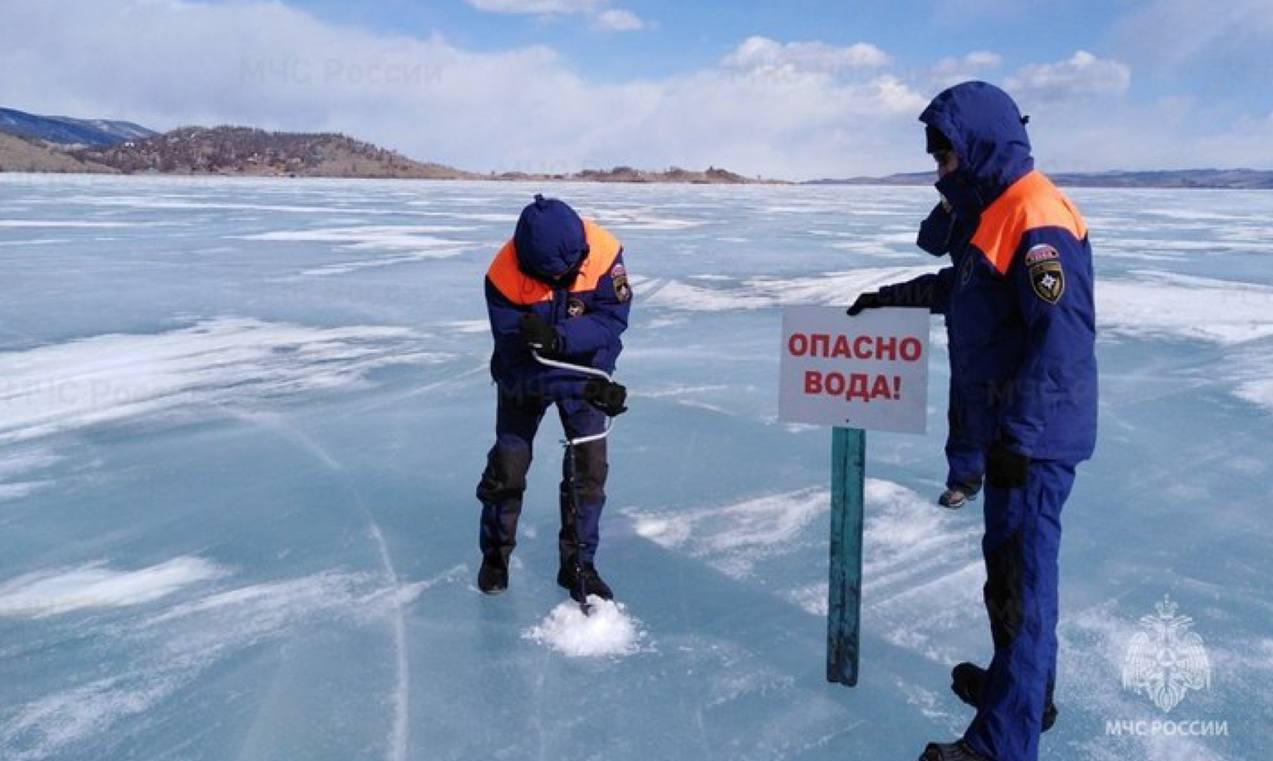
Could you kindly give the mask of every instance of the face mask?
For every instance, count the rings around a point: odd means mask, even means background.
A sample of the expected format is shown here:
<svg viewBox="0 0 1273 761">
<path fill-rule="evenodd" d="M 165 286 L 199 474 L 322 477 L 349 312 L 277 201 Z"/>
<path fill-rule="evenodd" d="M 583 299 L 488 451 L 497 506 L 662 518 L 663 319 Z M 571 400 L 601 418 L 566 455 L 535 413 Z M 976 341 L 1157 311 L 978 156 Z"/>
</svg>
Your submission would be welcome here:
<svg viewBox="0 0 1273 761">
<path fill-rule="evenodd" d="M 941 256 L 949 252 L 954 221 L 954 216 L 946 206 L 944 202 L 938 204 L 921 224 L 917 240 L 917 244 L 920 248 L 934 256 Z"/>
</svg>

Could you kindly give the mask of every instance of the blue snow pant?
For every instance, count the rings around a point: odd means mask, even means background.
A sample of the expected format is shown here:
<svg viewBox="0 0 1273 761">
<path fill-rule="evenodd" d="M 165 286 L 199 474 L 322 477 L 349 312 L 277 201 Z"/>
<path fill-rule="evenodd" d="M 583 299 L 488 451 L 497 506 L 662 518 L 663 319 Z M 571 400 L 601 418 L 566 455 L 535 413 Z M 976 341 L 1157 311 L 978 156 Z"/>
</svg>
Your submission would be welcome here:
<svg viewBox="0 0 1273 761">
<path fill-rule="evenodd" d="M 952 378 L 949 391 L 948 420 L 948 434 L 945 446 L 948 469 L 946 484 L 948 488 L 961 488 L 968 494 L 975 494 L 982 486 L 988 435 L 975 429 L 975 421 L 994 418 L 986 410 L 984 405 L 974 406 L 974 395 L 959 387 Z"/>
<path fill-rule="evenodd" d="M 1045 703 L 1055 684 L 1057 645 L 1059 550 L 1061 533 L 1060 514 L 1075 477 L 1075 465 L 1053 461 L 1031 461 L 1026 487 L 1008 490 L 987 484 L 985 499 L 985 533 L 982 544 L 987 574 L 984 596 L 994 643 L 994 654 L 983 685 L 981 706 L 963 738 L 973 750 L 994 761 L 1036 761 Z"/>
<path fill-rule="evenodd" d="M 521 513 L 527 473 L 532 459 L 533 440 L 544 415 L 553 402 L 540 398 L 500 393 L 497 410 L 496 442 L 490 451 L 476 494 L 482 505 L 479 545 L 484 557 L 498 560 L 506 566 L 516 543 L 517 524 Z M 577 535 L 581 562 L 593 562 L 599 539 L 599 521 L 605 500 L 604 487 L 608 470 L 606 439 L 575 446 L 574 496 L 578 498 L 577 519 L 570 520 L 571 499 L 569 461 L 563 455 L 563 477 L 560 486 L 560 513 L 559 550 L 561 563 L 573 565 Z M 567 399 L 556 402 L 566 437 L 573 438 L 600 433 L 605 425 L 605 414 L 580 399 Z"/>
</svg>

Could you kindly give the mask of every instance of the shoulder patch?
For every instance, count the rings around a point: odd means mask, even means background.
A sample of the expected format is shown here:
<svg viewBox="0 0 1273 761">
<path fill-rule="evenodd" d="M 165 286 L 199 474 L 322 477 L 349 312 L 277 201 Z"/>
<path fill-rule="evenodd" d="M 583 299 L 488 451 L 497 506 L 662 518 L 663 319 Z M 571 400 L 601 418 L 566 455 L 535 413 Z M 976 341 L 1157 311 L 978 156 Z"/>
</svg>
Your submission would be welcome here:
<svg viewBox="0 0 1273 761">
<path fill-rule="evenodd" d="M 1032 266 L 1046 261 L 1059 259 L 1059 254 L 1055 248 L 1047 243 L 1034 245 L 1025 253 L 1024 262 L 1027 266 Z"/>
<path fill-rule="evenodd" d="M 1028 274 L 1035 295 L 1049 304 L 1055 304 L 1059 301 L 1065 290 L 1065 280 L 1063 271 L 1060 261 L 1056 259 L 1042 259 L 1030 266 Z"/>
</svg>

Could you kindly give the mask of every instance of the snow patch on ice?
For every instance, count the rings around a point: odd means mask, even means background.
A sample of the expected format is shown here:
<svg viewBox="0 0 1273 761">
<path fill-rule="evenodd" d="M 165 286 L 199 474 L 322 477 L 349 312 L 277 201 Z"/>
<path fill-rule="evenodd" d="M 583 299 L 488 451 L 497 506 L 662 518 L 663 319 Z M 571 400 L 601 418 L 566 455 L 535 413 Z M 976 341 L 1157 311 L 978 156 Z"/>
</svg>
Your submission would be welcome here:
<svg viewBox="0 0 1273 761">
<path fill-rule="evenodd" d="M 864 569 L 863 608 L 864 627 L 893 644 L 941 663 L 953 663 L 963 642 L 958 635 L 976 630 L 983 619 L 979 589 L 984 579 L 979 548 L 980 522 L 936 507 L 932 501 L 897 483 L 869 477 L 865 485 Z M 828 584 L 820 579 L 783 591 L 782 597 L 813 616 L 826 617 L 828 610 Z M 829 502 L 828 492 L 813 492 L 819 510 L 825 510 Z M 786 552 L 805 552 L 809 549 L 792 544 Z"/>
<path fill-rule="evenodd" d="M 361 386 L 371 370 L 392 365 L 442 362 L 446 355 L 421 352 L 418 334 L 406 328 L 366 326 L 321 328 L 227 317 L 201 321 L 188 327 L 157 334 L 105 334 L 18 352 L 0 353 L 0 375 L 6 382 L 0 393 L 0 442 L 28 439 L 61 431 L 143 417 L 153 420 L 159 414 L 225 405 L 235 409 L 255 400 L 336 388 Z"/>
<path fill-rule="evenodd" d="M 762 559 L 791 551 L 791 544 L 813 520 L 827 509 L 829 495 L 824 489 L 804 489 L 799 491 L 757 498 L 730 505 L 682 511 L 646 511 L 630 509 L 624 512 L 633 520 L 636 534 L 666 548 L 686 548 L 692 556 L 704 559 L 719 571 L 734 578 L 743 578 L 751 574 L 754 566 Z"/>
<path fill-rule="evenodd" d="M 808 613 L 818 617 L 826 617 L 829 612 L 829 584 L 825 582 L 819 582 L 792 590 L 786 593 L 787 599 Z"/>
<path fill-rule="evenodd" d="M 7 452 L 4 457 L 0 459 L 0 481 L 5 481 L 17 476 L 48 467 L 62 460 L 64 457 L 42 447 Z"/>
<path fill-rule="evenodd" d="M 697 394 L 718 394 L 728 389 L 727 385 L 717 384 L 689 385 L 685 384 L 672 384 L 661 386 L 643 388 L 638 391 L 634 391 L 631 395 L 648 398 L 677 398 Z"/>
<path fill-rule="evenodd" d="M 512 214 L 492 212 L 476 212 L 455 210 L 453 211 L 415 211 L 415 215 L 456 219 L 466 222 L 476 222 L 492 224 L 514 224 L 519 219 L 518 214 Z"/>
<path fill-rule="evenodd" d="M 689 539 L 692 533 L 692 527 L 690 523 L 685 521 L 679 521 L 669 517 L 645 516 L 635 515 L 634 530 L 637 535 L 649 540 L 662 547 L 674 547 L 681 544 Z"/>
<path fill-rule="evenodd" d="M 0 739 L 13 759 L 44 759 L 92 736 L 111 731 L 122 721 L 142 714 L 173 695 L 222 658 L 261 643 L 295 635 L 320 620 L 344 619 L 354 623 L 381 623 L 399 608 L 401 597 L 452 577 L 454 569 L 410 591 L 384 586 L 376 575 L 331 570 L 293 579 L 263 582 L 214 592 L 175 605 L 112 633 L 138 645 L 139 657 L 129 664 L 115 664 L 112 676 L 76 684 L 16 707 L 0 726 Z M 203 575 L 225 575 L 220 568 L 209 564 Z"/>
<path fill-rule="evenodd" d="M 27 239 L 0 241 L 0 246 L 18 246 L 47 245 L 68 243 L 70 239 L 62 238 L 37 238 L 35 239 Z"/>
<path fill-rule="evenodd" d="M 421 251 L 408 254 L 364 259 L 334 263 L 306 269 L 300 271 L 300 276 L 320 277 L 345 274 L 363 269 L 385 267 L 458 256 L 464 252 L 461 248 L 433 251 Z"/>
<path fill-rule="evenodd" d="M 93 681 L 39 698 L 20 707 L 0 728 L 0 737 L 6 748 L 5 760 L 22 761 L 48 758 L 67 746 L 108 729 L 121 719 L 141 714 L 176 690 L 179 685 L 170 675 L 144 672 L 129 672 Z"/>
<path fill-rule="evenodd" d="M 1235 393 L 1238 397 L 1264 408 L 1265 411 L 1273 412 L 1273 379 L 1269 378 L 1243 382 L 1235 389 Z"/>
<path fill-rule="evenodd" d="M 363 269 L 454 257 L 463 254 L 470 244 L 461 241 L 437 236 L 437 234 L 469 232 L 477 228 L 466 226 L 444 225 L 364 225 L 358 226 L 276 231 L 240 236 L 243 240 L 284 242 L 332 243 L 339 251 L 385 251 L 396 252 L 393 256 L 375 257 L 332 263 L 303 270 L 301 276 L 327 276 L 345 274 Z"/>
<path fill-rule="evenodd" d="M 41 448 L 14 451 L 0 456 L 0 502 L 20 499 L 34 492 L 53 484 L 51 480 L 28 477 L 32 474 L 44 469 L 63 459 L 49 450 Z"/>
<path fill-rule="evenodd" d="M 446 249 L 466 245 L 461 242 L 451 239 L 436 237 L 437 233 L 465 232 L 476 229 L 468 226 L 430 225 L 365 225 L 357 226 L 275 231 L 238 237 L 244 240 L 290 242 L 337 243 L 341 249 L 352 250 L 416 249 L 437 248 Z"/>
<path fill-rule="evenodd" d="M 461 320 L 442 323 L 442 327 L 453 332 L 467 334 L 483 334 L 489 332 L 490 326 L 488 320 Z"/>
<path fill-rule="evenodd" d="M 980 631 L 976 625 L 983 620 L 980 589 L 984 579 L 979 540 L 981 529 L 977 507 L 956 514 L 937 507 L 933 501 L 900 484 L 880 479 L 867 479 L 865 494 L 867 504 L 864 533 L 863 615 L 868 625 L 892 643 L 942 663 L 953 663 L 963 642 L 957 635 L 969 631 Z"/>
<path fill-rule="evenodd" d="M 661 217 L 648 208 L 605 209 L 597 215 L 597 221 L 608 228 L 620 230 L 656 231 L 678 231 L 703 226 L 707 221 Z"/>
<path fill-rule="evenodd" d="M 45 480 L 35 480 L 31 481 L 0 483 L 0 502 L 10 501 L 20 499 L 29 495 L 34 492 L 51 485 L 53 482 Z"/>
<path fill-rule="evenodd" d="M 846 272 L 830 272 L 818 276 L 791 278 L 753 277 L 731 287 L 709 287 L 672 280 L 663 282 L 657 291 L 642 298 L 645 305 L 683 311 L 719 311 L 763 309 L 789 305 L 848 305 L 858 293 L 892 283 L 908 280 L 923 274 L 937 271 L 935 267 L 862 267 Z"/>
<path fill-rule="evenodd" d="M 647 635 L 641 628 L 640 622 L 629 614 L 623 604 L 590 596 L 589 601 L 593 608 L 590 615 L 584 615 L 578 604 L 572 601 L 563 602 L 556 606 L 541 623 L 524 632 L 523 637 L 543 645 L 566 656 L 579 658 L 630 655 L 640 651 Z"/>
<path fill-rule="evenodd" d="M 184 200 L 179 197 L 156 198 L 143 196 L 114 196 L 105 198 L 91 195 L 79 195 L 57 200 L 59 204 L 75 203 L 93 206 L 116 207 L 129 209 L 249 211 L 331 215 L 336 214 L 387 215 L 398 213 L 394 210 L 363 207 L 345 207 L 310 205 L 258 204 L 233 202 L 194 200 Z"/>
<path fill-rule="evenodd" d="M 151 223 L 108 221 L 42 219 L 2 219 L 0 223 L 0 228 L 123 228 L 145 226 L 156 226 L 163 223 Z"/>
<path fill-rule="evenodd" d="M 122 571 L 99 565 L 28 573 L 0 584 L 0 618 L 36 619 L 86 609 L 123 607 L 148 603 L 170 595 L 182 588 L 200 582 L 219 578 L 228 574 L 227 570 L 199 557 L 183 556 L 160 564 L 133 571 Z"/>
<path fill-rule="evenodd" d="M 1180 338 L 1214 343 L 1226 346 L 1273 336 L 1273 286 L 1190 276 L 1154 271 L 1133 271 L 1134 279 L 1101 279 L 1096 284 L 1098 334 L 1140 338 Z"/>
<path fill-rule="evenodd" d="M 1062 684 L 1069 693 L 1082 696 L 1088 712 L 1105 720 L 1162 717 L 1148 699 L 1122 687 L 1121 676 L 1125 658 L 1136 634 L 1142 631 L 1137 618 L 1145 611 L 1125 612 L 1123 601 L 1112 599 L 1072 613 L 1063 612 L 1058 629 L 1059 658 L 1064 670 Z M 1081 746 L 1085 758 L 1110 759 L 1137 758 L 1207 761 L 1225 759 L 1192 737 L 1161 736 L 1109 738 L 1103 735 L 1099 742 Z M 1214 667 L 1228 658 L 1228 653 L 1209 638 L 1205 644 Z M 1232 675 L 1241 671 L 1227 671 Z"/>
</svg>

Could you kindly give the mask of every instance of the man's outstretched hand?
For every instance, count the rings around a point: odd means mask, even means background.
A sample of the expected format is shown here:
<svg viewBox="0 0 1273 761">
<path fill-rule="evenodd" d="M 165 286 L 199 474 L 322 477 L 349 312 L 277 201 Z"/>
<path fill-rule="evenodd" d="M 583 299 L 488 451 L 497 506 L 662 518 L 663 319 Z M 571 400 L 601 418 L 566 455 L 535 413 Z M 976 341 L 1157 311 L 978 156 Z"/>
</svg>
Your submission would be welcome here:
<svg viewBox="0 0 1273 761">
<path fill-rule="evenodd" d="M 519 327 L 521 338 L 526 347 L 546 355 L 558 353 L 560 340 L 554 328 L 537 315 L 530 313 L 522 315 Z"/>
<path fill-rule="evenodd" d="M 864 292 L 858 296 L 851 306 L 847 310 L 847 314 L 854 317 L 866 309 L 878 308 L 884 306 L 878 292 Z"/>
<path fill-rule="evenodd" d="M 616 382 L 603 380 L 599 378 L 591 378 L 586 381 L 583 391 L 583 399 L 610 417 L 615 417 L 627 411 L 626 402 L 626 387 Z"/>
</svg>

